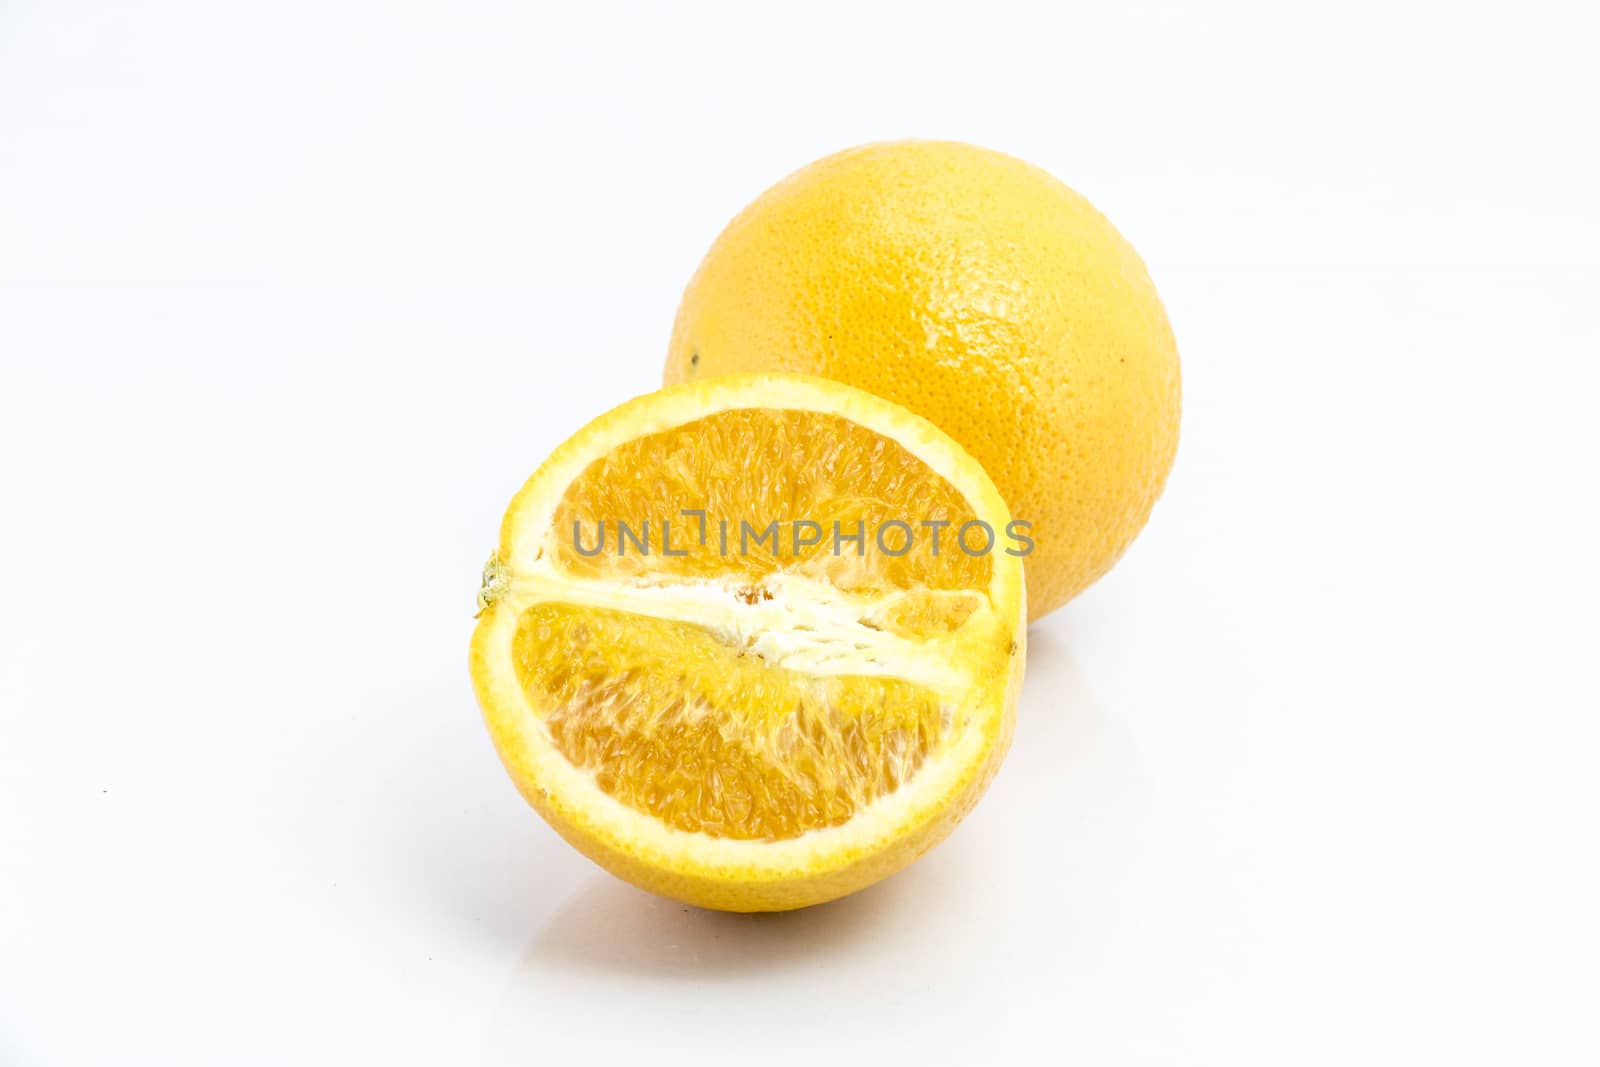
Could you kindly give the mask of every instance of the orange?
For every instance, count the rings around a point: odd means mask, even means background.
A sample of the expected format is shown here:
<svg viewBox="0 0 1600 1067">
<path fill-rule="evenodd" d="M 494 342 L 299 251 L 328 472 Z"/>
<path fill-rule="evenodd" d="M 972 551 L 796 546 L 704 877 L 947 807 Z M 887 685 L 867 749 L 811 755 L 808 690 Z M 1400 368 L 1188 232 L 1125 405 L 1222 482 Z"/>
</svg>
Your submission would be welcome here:
<svg viewBox="0 0 1600 1067">
<path fill-rule="evenodd" d="M 1142 528 L 1164 485 L 1179 440 L 1180 372 L 1174 337 L 1152 281 L 1135 251 L 1088 201 L 1042 170 L 998 152 L 949 142 L 905 141 L 856 147 L 813 163 L 772 187 L 736 217 L 716 240 L 684 293 L 671 339 L 664 380 L 671 383 L 751 371 L 793 371 L 827 376 L 893 400 L 939 424 L 982 463 L 1018 518 L 1031 523 L 1035 549 L 1026 561 L 1029 605 L 1035 619 L 1069 600 L 1113 566 Z"/>
<path fill-rule="evenodd" d="M 985 790 L 1009 745 L 1024 655 L 1025 595 L 1021 562 L 1001 535 L 986 549 L 982 529 L 1004 532 L 1010 517 L 998 492 L 977 462 L 934 425 L 887 401 L 824 379 L 769 374 L 701 381 L 640 397 L 595 420 L 559 447 L 512 500 L 485 575 L 471 657 L 472 675 L 496 749 L 521 793 L 567 840 L 604 867 L 643 888 L 705 907 L 744 911 L 796 908 L 855 891 L 905 866 L 949 833 Z M 930 543 L 934 528 L 946 532 L 942 553 Z"/>
</svg>

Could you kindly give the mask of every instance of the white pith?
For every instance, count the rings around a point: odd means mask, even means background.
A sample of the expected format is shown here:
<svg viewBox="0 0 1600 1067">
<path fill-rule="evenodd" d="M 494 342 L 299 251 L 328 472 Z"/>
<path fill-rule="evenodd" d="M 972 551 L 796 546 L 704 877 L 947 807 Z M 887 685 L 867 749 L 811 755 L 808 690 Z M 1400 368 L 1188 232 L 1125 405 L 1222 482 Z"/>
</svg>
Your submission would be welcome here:
<svg viewBox="0 0 1600 1067">
<path fill-rule="evenodd" d="M 644 582 L 573 577 L 559 572 L 548 553 L 527 567 L 510 567 L 504 577 L 504 596 L 524 606 L 540 602 L 556 602 L 618 611 L 702 627 L 736 650 L 759 656 L 772 666 L 818 676 L 857 675 L 894 677 L 944 693 L 958 694 L 972 682 L 967 673 L 952 662 L 942 641 L 928 638 L 908 639 L 872 625 L 868 619 L 898 598 L 920 590 L 869 598 L 845 592 L 825 581 L 785 572 L 768 577 L 760 587 L 768 596 L 749 602 L 746 586 L 736 581 L 694 580 Z M 983 596 L 966 591 L 952 591 L 937 595 L 979 602 L 974 615 L 988 609 Z"/>
</svg>

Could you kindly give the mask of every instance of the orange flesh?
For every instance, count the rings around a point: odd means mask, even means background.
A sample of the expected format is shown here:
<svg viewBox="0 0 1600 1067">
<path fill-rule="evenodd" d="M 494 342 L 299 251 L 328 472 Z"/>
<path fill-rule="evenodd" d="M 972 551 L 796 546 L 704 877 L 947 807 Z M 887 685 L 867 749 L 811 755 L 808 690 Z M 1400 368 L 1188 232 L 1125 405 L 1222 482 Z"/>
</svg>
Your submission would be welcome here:
<svg viewBox="0 0 1600 1067">
<path fill-rule="evenodd" d="M 739 575 L 755 581 L 780 569 L 818 578 L 849 591 L 927 588 L 952 590 L 987 588 L 993 567 L 988 557 L 963 553 L 955 543 L 959 528 L 976 516 L 957 490 L 896 442 L 838 416 L 816 412 L 744 409 L 723 412 L 627 443 L 595 462 L 567 488 L 555 519 L 560 564 L 576 576 L 722 578 Z M 874 533 L 893 519 L 910 524 L 915 535 L 911 550 L 898 556 L 883 552 Z M 821 542 L 795 550 L 795 523 L 809 520 L 821 526 Z M 637 534 L 650 529 L 650 555 L 628 540 L 619 556 L 618 522 Z M 584 549 L 596 547 L 600 522 L 605 522 L 604 551 L 588 558 L 573 547 L 574 522 L 578 522 Z M 891 553 L 901 550 L 906 532 L 889 526 L 883 537 Z M 689 553 L 681 557 L 662 554 L 661 521 L 671 523 L 671 550 Z M 863 548 L 842 539 L 834 554 L 834 522 L 843 538 L 863 527 Z M 922 521 L 949 523 L 940 529 L 938 554 L 932 552 L 933 529 L 921 527 Z M 705 510 L 704 544 L 700 517 L 681 514 L 684 508 Z M 779 524 L 776 539 L 759 537 L 774 520 Z M 818 532 L 807 527 L 798 531 L 803 542 Z M 725 522 L 727 551 L 722 549 Z"/>
<path fill-rule="evenodd" d="M 569 762 L 594 772 L 598 786 L 619 800 L 682 830 L 743 839 L 781 839 L 848 821 L 856 812 L 908 779 L 933 749 L 945 727 L 938 696 L 899 679 L 855 676 L 814 677 L 769 665 L 758 657 L 744 654 L 696 626 L 598 609 L 548 603 L 529 608 L 521 620 L 514 649 L 521 684 L 554 708 L 544 719 L 553 741 Z"/>
<path fill-rule="evenodd" d="M 605 607 L 545 601 L 524 610 L 514 643 L 517 676 L 556 748 L 616 800 L 680 830 L 727 838 L 781 840 L 845 822 L 913 777 L 954 724 L 948 694 L 883 673 L 813 673 L 787 668 L 702 625 Z M 715 580 L 736 586 L 738 603 L 770 602 L 779 573 L 820 580 L 863 598 L 858 623 L 868 631 L 932 640 L 955 632 L 982 601 L 992 564 L 955 548 L 954 532 L 974 514 L 957 491 L 901 445 L 836 415 L 746 408 L 724 412 L 628 443 L 593 464 L 568 488 L 555 517 L 556 564 L 571 579 L 654 586 Z M 736 535 L 740 519 L 760 527 L 775 519 L 866 526 L 862 555 L 850 543 L 836 556 L 830 539 L 795 552 L 786 528 L 774 552 L 770 540 L 741 555 Z M 924 518 L 949 520 L 937 555 L 928 550 L 928 530 L 918 530 L 918 547 L 897 558 L 879 550 L 872 532 L 891 518 L 917 523 Z M 593 558 L 573 550 L 573 522 L 580 522 L 584 546 L 593 548 L 598 522 L 654 526 L 650 555 L 629 544 L 621 556 L 613 539 Z M 707 510 L 708 538 L 698 544 L 699 520 L 678 515 L 685 506 Z M 660 553 L 659 523 L 671 520 L 675 557 Z M 735 538 L 723 555 L 717 532 L 720 519 L 731 519 Z"/>
</svg>

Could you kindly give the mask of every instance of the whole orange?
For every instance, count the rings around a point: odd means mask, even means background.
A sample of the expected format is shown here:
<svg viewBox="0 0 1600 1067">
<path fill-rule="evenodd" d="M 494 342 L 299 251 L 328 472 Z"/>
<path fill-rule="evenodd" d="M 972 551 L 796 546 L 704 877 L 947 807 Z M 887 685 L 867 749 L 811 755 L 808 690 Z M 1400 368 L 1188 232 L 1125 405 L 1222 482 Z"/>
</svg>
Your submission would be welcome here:
<svg viewBox="0 0 1600 1067">
<path fill-rule="evenodd" d="M 718 237 L 686 289 L 674 326 L 664 377 L 667 383 L 736 372 L 791 371 L 831 377 L 895 401 L 939 425 L 981 462 L 1035 543 L 1025 562 L 1029 618 L 1038 618 L 1074 596 L 1112 567 L 1142 528 L 1165 483 L 1177 447 L 1181 401 L 1179 358 L 1169 321 L 1144 265 L 1131 246 L 1088 201 L 1039 168 L 998 152 L 948 141 L 901 141 L 854 147 L 811 164 L 773 186 L 738 215 Z"/>
</svg>

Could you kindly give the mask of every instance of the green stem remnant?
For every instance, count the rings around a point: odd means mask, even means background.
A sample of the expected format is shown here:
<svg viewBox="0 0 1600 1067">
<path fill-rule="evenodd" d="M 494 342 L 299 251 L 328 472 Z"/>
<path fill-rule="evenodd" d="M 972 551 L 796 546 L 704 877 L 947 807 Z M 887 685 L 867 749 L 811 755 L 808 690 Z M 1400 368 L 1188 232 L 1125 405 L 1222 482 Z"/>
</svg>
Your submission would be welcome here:
<svg viewBox="0 0 1600 1067">
<path fill-rule="evenodd" d="M 491 556 L 484 566 L 481 584 L 477 599 L 478 611 L 480 615 L 500 599 L 510 586 L 510 571 L 496 556 Z"/>
</svg>

